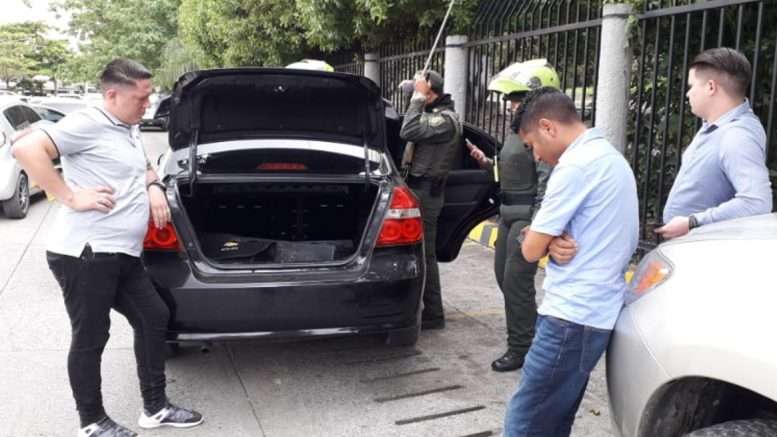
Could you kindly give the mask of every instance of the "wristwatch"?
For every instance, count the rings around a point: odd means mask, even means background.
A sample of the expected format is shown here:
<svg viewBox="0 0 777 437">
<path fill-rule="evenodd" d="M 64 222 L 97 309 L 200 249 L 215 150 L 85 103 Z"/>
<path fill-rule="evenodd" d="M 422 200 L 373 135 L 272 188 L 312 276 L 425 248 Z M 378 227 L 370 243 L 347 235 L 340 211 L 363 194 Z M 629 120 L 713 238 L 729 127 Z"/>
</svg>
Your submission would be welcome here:
<svg viewBox="0 0 777 437">
<path fill-rule="evenodd" d="M 689 215 L 688 220 L 689 226 L 689 230 L 691 230 L 700 226 L 696 217 L 692 214 L 693 215 Z"/>
</svg>

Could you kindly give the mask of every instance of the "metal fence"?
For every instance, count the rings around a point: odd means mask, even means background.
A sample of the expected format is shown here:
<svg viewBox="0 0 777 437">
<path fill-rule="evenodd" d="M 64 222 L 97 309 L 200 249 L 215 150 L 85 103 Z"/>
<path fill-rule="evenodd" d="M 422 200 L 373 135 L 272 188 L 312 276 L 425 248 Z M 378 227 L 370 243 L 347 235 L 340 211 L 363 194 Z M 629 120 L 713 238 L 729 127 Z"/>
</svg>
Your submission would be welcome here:
<svg viewBox="0 0 777 437">
<path fill-rule="evenodd" d="M 398 86 L 403 80 L 412 78 L 417 71 L 422 70 L 433 44 L 433 37 L 428 37 L 413 41 L 401 42 L 381 48 L 379 52 L 380 80 L 384 98 L 388 99 L 400 111 L 404 111 L 409 96 L 403 95 Z M 434 54 L 430 63 L 430 68 L 444 75 L 444 46 L 444 34 L 440 43 Z"/>
<path fill-rule="evenodd" d="M 688 66 L 696 54 L 706 49 L 724 46 L 735 48 L 744 52 L 754 66 L 750 90 L 750 98 L 755 112 L 766 127 L 770 169 L 775 167 L 774 140 L 774 91 L 777 79 L 776 48 L 777 28 L 765 26 L 777 18 L 777 2 L 770 0 L 714 0 L 703 2 L 688 0 L 650 1 L 638 17 L 636 44 L 633 48 L 634 60 L 630 90 L 630 110 L 633 115 L 628 127 L 628 141 L 625 152 L 637 177 L 640 204 L 641 241 L 644 249 L 658 243 L 653 230 L 660 223 L 665 202 L 680 165 L 682 151 L 691 141 L 702 121 L 691 113 L 685 98 Z"/>
<path fill-rule="evenodd" d="M 754 65 L 749 97 L 767 132 L 767 163 L 772 172 L 774 186 L 777 173 L 777 140 L 775 130 L 775 91 L 777 87 L 777 27 L 769 24 L 777 22 L 777 0 L 646 0 L 632 23 L 629 45 L 633 56 L 630 69 L 629 115 L 625 153 L 636 175 L 640 201 L 641 244 L 644 250 L 658 243 L 653 230 L 660 222 L 665 201 L 680 165 L 682 151 L 689 144 L 701 122 L 691 113 L 685 97 L 688 65 L 696 54 L 708 48 L 726 46 L 741 50 Z M 594 124 L 600 47 L 602 0 L 482 0 L 469 34 L 467 101 L 465 119 L 503 140 L 509 126 L 510 116 L 504 103 L 493 93 L 487 92 L 487 84 L 496 73 L 512 63 L 535 58 L 545 58 L 559 71 L 562 89 L 573 98 L 578 109 L 587 123 Z M 414 42 L 399 42 L 379 50 L 380 80 L 383 94 L 401 111 L 407 103 L 396 86 L 422 67 L 432 43 L 430 36 Z M 431 67 L 443 73 L 444 49 L 437 49 Z M 341 72 L 350 68 L 347 63 L 337 67 Z"/>
<path fill-rule="evenodd" d="M 512 63 L 538 58 L 545 58 L 559 72 L 562 89 L 571 96 L 584 119 L 593 123 L 594 119 L 602 4 L 602 0 L 565 0 L 543 1 L 506 0 L 501 2 L 484 2 L 474 24 L 476 38 L 468 43 L 469 52 L 467 109 L 466 120 L 483 128 L 500 140 L 504 139 L 511 120 L 506 105 L 497 94 L 487 92 L 487 85 L 494 75 Z"/>
</svg>

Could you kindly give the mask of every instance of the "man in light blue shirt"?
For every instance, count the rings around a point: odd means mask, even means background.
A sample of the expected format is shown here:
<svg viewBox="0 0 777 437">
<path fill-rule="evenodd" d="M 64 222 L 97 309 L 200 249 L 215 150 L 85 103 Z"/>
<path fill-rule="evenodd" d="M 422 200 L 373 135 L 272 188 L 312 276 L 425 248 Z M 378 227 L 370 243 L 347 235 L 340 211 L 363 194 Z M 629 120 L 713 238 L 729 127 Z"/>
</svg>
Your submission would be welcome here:
<svg viewBox="0 0 777 437">
<path fill-rule="evenodd" d="M 608 143 L 597 129 L 587 129 L 578 116 L 573 101 L 562 92 L 548 88 L 540 88 L 527 95 L 520 113 L 520 136 L 532 148 L 536 159 L 554 166 L 540 210 L 523 238 L 522 251 L 526 260 L 535 261 L 545 255 L 552 239 L 567 233 L 577 242 L 577 255 L 563 266 L 551 260 L 546 269 L 545 296 L 540 308 L 535 337 L 527 355 L 520 383 L 507 408 L 504 431 L 506 437 L 541 436 L 568 436 L 576 413 L 588 382 L 589 375 L 608 345 L 611 332 L 623 304 L 623 296 L 626 286 L 623 273 L 637 245 L 639 225 L 636 186 L 632 170 L 622 155 Z"/>
<path fill-rule="evenodd" d="M 705 121 L 682 157 L 682 165 L 671 190 L 663 214 L 664 226 L 655 231 L 667 239 L 684 235 L 696 226 L 747 216 L 769 213 L 772 208 L 772 194 L 768 170 L 765 164 L 766 154 L 766 136 L 763 126 L 752 110 L 746 96 L 752 68 L 746 57 L 737 51 L 727 48 L 716 48 L 705 51 L 696 57 L 690 67 L 687 96 L 693 113 Z"/>
</svg>

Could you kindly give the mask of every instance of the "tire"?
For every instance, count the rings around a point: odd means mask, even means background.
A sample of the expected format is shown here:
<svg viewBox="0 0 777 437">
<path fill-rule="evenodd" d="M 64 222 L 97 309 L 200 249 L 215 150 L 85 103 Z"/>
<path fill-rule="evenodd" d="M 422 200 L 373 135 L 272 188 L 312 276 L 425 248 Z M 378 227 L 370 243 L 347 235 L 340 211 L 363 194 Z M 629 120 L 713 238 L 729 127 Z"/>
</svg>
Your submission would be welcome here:
<svg viewBox="0 0 777 437">
<path fill-rule="evenodd" d="M 420 333 L 420 324 L 413 327 L 390 332 L 387 335 L 386 340 L 386 344 L 390 346 L 402 347 L 405 346 L 413 346 L 417 343 Z"/>
<path fill-rule="evenodd" d="M 777 436 L 777 420 L 759 419 L 751 419 L 749 420 L 740 420 L 725 422 L 705 428 L 697 430 L 685 435 L 684 437 L 768 437 Z"/>
<path fill-rule="evenodd" d="M 29 180 L 26 174 L 22 171 L 17 181 L 16 188 L 12 197 L 2 203 L 3 209 L 6 216 L 13 219 L 20 219 L 26 217 L 30 206 L 30 195 Z"/>
</svg>

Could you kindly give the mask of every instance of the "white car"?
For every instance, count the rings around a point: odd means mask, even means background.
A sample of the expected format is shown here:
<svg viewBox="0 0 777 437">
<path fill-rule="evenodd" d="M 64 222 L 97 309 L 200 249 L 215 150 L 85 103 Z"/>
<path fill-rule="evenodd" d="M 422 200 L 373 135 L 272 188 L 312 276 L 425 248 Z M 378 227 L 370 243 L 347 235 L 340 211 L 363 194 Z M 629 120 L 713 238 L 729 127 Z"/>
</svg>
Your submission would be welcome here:
<svg viewBox="0 0 777 437">
<path fill-rule="evenodd" d="M 30 204 L 30 196 L 39 193 L 40 189 L 35 186 L 11 154 L 11 141 L 17 133 L 35 124 L 50 122 L 41 119 L 40 115 L 29 106 L 17 98 L 0 97 L 0 203 L 7 218 L 23 218 L 27 215 Z"/>
<path fill-rule="evenodd" d="M 625 306 L 616 325 L 607 355 L 607 378 L 615 434 L 622 437 L 758 437 L 777 436 L 777 342 L 774 335 L 777 330 L 777 293 L 772 277 L 777 249 L 777 214 L 768 214 L 701 226 L 686 236 L 662 244 L 643 259 L 635 273 Z"/>
</svg>

